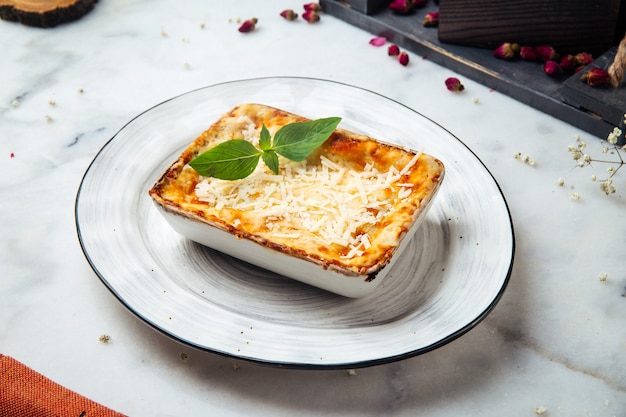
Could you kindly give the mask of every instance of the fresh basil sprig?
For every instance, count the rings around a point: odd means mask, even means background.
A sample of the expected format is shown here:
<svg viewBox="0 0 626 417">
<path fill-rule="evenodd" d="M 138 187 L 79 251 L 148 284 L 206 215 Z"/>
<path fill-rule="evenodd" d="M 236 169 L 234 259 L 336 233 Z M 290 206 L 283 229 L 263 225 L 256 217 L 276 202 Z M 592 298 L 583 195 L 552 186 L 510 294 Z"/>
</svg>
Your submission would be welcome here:
<svg viewBox="0 0 626 417">
<path fill-rule="evenodd" d="M 253 172 L 261 158 L 274 174 L 279 174 L 279 164 L 278 155 L 297 162 L 304 160 L 316 149 L 325 142 L 336 128 L 341 120 L 338 116 L 302 122 L 296 122 L 285 125 L 275 133 L 273 140 L 265 124 L 261 129 L 259 141 L 259 149 L 249 142 L 243 139 L 233 139 L 222 143 L 197 156 L 188 164 L 201 175 L 226 180 L 233 180 L 245 178 Z"/>
</svg>

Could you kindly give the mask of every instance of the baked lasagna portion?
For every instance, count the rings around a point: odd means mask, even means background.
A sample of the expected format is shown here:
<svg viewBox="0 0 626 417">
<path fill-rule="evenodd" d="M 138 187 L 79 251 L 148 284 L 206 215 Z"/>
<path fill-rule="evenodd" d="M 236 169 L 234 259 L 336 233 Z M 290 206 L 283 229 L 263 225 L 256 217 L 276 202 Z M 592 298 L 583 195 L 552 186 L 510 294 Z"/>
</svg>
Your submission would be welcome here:
<svg viewBox="0 0 626 417">
<path fill-rule="evenodd" d="M 261 128 L 264 124 L 272 135 L 285 124 L 309 120 L 304 117 L 261 104 L 242 104 L 230 110 L 199 136 L 166 171 L 149 191 L 150 195 L 163 210 L 218 228 L 240 239 L 246 239 L 281 253 L 315 263 L 323 268 L 337 271 L 348 276 L 364 276 L 370 280 L 390 261 L 400 244 L 434 196 L 444 176 L 444 166 L 439 160 L 427 154 L 408 150 L 339 128 L 303 162 L 294 162 L 281 157 L 278 176 L 261 162 L 250 176 L 239 180 L 223 180 L 201 176 L 187 164 L 196 156 L 226 140 L 245 139 L 258 146 Z"/>
</svg>

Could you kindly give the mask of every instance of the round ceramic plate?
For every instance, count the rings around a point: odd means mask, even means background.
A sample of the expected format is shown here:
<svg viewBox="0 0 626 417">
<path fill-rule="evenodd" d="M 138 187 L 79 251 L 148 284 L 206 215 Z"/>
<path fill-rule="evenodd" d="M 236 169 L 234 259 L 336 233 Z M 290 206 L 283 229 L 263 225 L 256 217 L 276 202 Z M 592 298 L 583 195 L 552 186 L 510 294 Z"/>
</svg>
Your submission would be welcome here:
<svg viewBox="0 0 626 417">
<path fill-rule="evenodd" d="M 147 323 L 178 340 L 198 348 L 246 360 L 287 367 L 332 368 L 353 368 L 389 362 L 430 351 L 467 332 L 492 310 L 504 290 L 511 271 L 514 253 L 514 235 L 509 211 L 499 187 L 484 165 L 464 144 L 440 126 L 407 107 L 372 92 L 336 82 L 304 78 L 279 77 L 245 80 L 220 84 L 189 92 L 153 107 L 129 122 L 98 153 L 82 180 L 76 202 L 76 223 L 82 248 L 95 273 L 123 304 Z M 254 102 L 276 107 L 310 118 L 342 116 L 341 127 L 434 155 L 444 163 L 447 175 L 430 211 L 405 252 L 376 291 L 362 299 L 345 298 L 260 269 L 195 243 L 176 234 L 156 210 L 147 192 L 160 175 L 201 132 L 237 103 Z"/>
</svg>

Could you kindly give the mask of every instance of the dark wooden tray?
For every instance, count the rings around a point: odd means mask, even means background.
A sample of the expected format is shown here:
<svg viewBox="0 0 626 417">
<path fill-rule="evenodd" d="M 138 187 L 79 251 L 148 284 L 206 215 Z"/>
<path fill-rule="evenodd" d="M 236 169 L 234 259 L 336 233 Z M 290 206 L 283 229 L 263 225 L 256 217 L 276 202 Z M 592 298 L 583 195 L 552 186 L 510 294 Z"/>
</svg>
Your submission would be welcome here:
<svg viewBox="0 0 626 417">
<path fill-rule="evenodd" d="M 439 41 L 437 28 L 425 28 L 421 22 L 426 13 L 437 10 L 437 6 L 431 3 L 410 16 L 395 15 L 388 8 L 372 13 L 365 13 L 354 8 L 349 3 L 335 0 L 319 0 L 325 12 L 377 36 L 384 36 L 390 41 L 409 51 L 420 55 L 431 61 L 446 67 L 460 75 L 467 77 L 594 135 L 604 139 L 614 126 L 621 124 L 626 110 L 626 88 L 623 84 L 620 88 L 593 88 L 580 81 L 580 74 L 567 77 L 552 78 L 544 74 L 540 63 L 520 60 L 506 61 L 493 57 L 491 49 L 443 43 Z M 615 52 L 614 48 L 597 58 L 594 63 L 599 66 L 606 65 L 611 62 Z"/>
</svg>

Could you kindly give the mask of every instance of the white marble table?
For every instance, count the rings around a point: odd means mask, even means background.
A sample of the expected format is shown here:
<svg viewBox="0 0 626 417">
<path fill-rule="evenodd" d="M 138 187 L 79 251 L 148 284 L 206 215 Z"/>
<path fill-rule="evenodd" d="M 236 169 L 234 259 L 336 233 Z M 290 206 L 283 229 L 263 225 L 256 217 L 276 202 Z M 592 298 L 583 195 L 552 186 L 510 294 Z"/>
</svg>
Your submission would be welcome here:
<svg viewBox="0 0 626 417">
<path fill-rule="evenodd" d="M 577 169 L 566 148 L 580 134 L 592 155 L 601 156 L 599 139 L 465 78 L 463 94 L 448 93 L 443 81 L 454 73 L 414 54 L 405 68 L 368 43 L 372 36 L 328 15 L 316 25 L 285 21 L 277 14 L 285 8 L 301 9 L 301 3 L 291 1 L 185 2 L 102 1 L 82 20 L 52 29 L 38 29 L 0 20 L 0 69 L 0 208 L 3 226 L 0 249 L 0 353 L 11 356 L 65 386 L 127 415 L 138 416 L 228 415 L 505 416 L 626 416 L 626 276 L 624 271 L 626 171 L 615 176 L 616 193 L 606 197 L 590 176 L 606 177 L 604 165 Z M 278 75 L 311 77 L 339 81 L 368 89 L 405 104 L 445 127 L 471 148 L 494 175 L 509 204 L 516 232 L 516 256 L 510 282 L 501 300 L 488 317 L 467 334 L 437 350 L 402 361 L 355 370 L 289 370 L 258 365 L 190 348 L 150 328 L 128 311 L 100 281 L 83 256 L 76 234 L 73 203 L 83 174 L 101 147 L 134 116 L 166 99 L 203 86 L 234 80 Z M 243 35 L 238 33 L 236 19 L 259 18 L 257 31 Z M 514 157 L 518 152 L 535 159 L 533 167 Z M 111 336 L 109 344 L 98 340 L 103 333 Z"/>
</svg>

